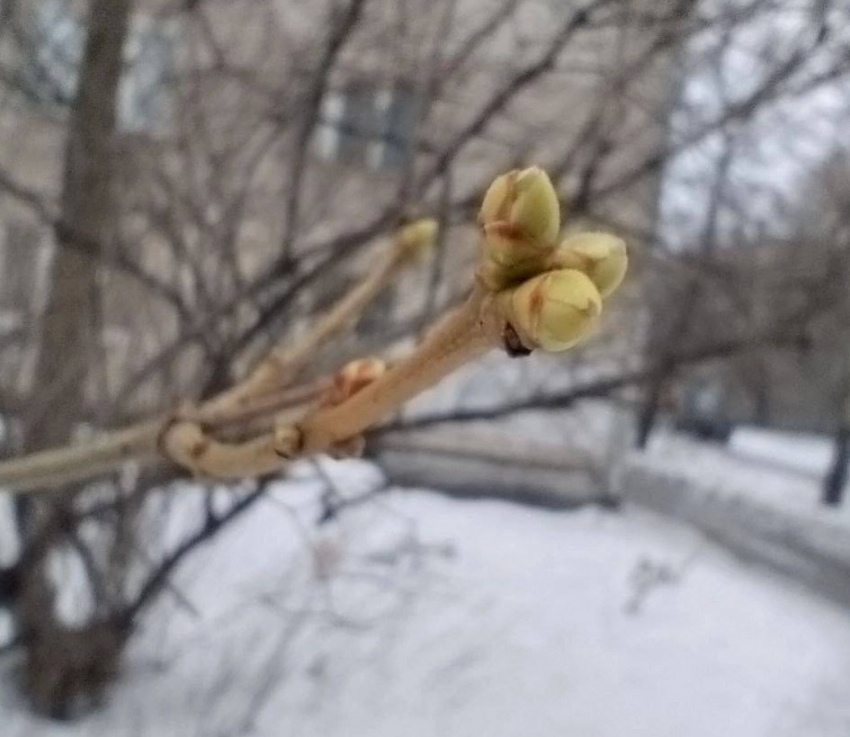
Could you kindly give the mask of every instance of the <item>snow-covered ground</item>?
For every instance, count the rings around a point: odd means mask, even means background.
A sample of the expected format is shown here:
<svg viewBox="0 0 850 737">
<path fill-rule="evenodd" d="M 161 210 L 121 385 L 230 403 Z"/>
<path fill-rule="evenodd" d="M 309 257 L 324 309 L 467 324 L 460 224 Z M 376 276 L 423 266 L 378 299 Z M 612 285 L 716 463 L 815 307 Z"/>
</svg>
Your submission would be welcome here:
<svg viewBox="0 0 850 737">
<path fill-rule="evenodd" d="M 176 605 L 163 606 L 135 647 L 123 679 L 106 708 L 71 727 L 33 719 L 10 688 L 0 690 L 0 733 L 5 737 L 89 737 L 95 735 L 306 735 L 392 737 L 468 736 L 603 737 L 846 737 L 850 732 L 850 614 L 814 598 L 761 570 L 747 567 L 691 530 L 638 511 L 553 513 L 490 501 L 455 501 L 427 492 L 394 492 L 348 510 L 337 522 L 315 529 L 315 488 L 280 488 L 181 571 L 176 583 L 197 614 Z M 345 476 L 353 466 L 345 462 L 332 468 Z"/>
</svg>

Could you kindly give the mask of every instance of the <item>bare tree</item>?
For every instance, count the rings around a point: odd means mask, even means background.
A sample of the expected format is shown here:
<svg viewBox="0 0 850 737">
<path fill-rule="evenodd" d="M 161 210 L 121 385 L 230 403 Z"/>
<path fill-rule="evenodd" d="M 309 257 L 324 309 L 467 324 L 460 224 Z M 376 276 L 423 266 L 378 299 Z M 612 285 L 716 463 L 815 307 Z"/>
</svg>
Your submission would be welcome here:
<svg viewBox="0 0 850 737">
<path fill-rule="evenodd" d="M 26 414 L 23 445 L 25 452 L 33 452 L 68 442 L 84 407 L 86 381 L 97 374 L 97 362 L 101 353 L 102 325 L 99 252 L 109 240 L 115 218 L 112 202 L 117 102 L 123 51 L 132 8 L 131 0 L 92 2 L 89 8 L 85 49 L 80 62 L 78 88 L 68 117 L 57 235 L 59 244 L 51 269 L 47 305 L 41 317 L 34 374 L 35 397 Z M 25 497 L 17 500 L 18 525 L 27 565 L 20 568 L 15 609 L 16 622 L 27 653 L 27 689 L 39 709 L 55 717 L 66 716 L 79 691 L 95 692 L 113 677 L 121 634 L 111 632 L 108 623 L 98 621 L 79 633 L 69 630 L 55 619 L 54 595 L 45 564 L 52 546 L 66 534 L 61 519 L 70 513 L 70 498 L 41 504 Z M 80 242 L 94 244 L 90 250 L 74 247 Z"/>
</svg>

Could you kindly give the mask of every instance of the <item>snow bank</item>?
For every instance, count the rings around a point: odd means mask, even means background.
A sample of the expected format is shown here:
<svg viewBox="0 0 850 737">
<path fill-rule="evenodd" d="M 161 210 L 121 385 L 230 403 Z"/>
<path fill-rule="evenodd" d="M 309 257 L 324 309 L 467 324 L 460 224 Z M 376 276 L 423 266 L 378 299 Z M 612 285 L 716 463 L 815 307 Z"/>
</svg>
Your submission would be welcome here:
<svg viewBox="0 0 850 737">
<path fill-rule="evenodd" d="M 729 441 L 729 448 L 735 453 L 745 458 L 769 463 L 781 468 L 820 477 L 827 473 L 832 457 L 833 450 L 831 439 L 817 435 L 785 432 L 745 426 L 734 429 Z"/>
</svg>

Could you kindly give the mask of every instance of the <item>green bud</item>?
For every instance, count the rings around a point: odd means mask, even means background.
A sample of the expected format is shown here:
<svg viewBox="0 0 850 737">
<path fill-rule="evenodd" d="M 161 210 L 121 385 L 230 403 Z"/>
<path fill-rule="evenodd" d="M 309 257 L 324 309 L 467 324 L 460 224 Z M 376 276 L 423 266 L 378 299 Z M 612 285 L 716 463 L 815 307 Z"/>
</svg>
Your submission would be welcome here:
<svg viewBox="0 0 850 737">
<path fill-rule="evenodd" d="M 485 193 L 479 213 L 478 221 L 482 228 L 500 222 L 510 229 L 516 239 L 531 240 L 551 246 L 557 237 L 560 227 L 560 208 L 556 192 L 546 172 L 538 167 L 531 167 L 521 171 L 514 170 L 496 178 Z"/>
<path fill-rule="evenodd" d="M 553 249 L 560 225 L 560 211 L 557 195 L 547 174 L 537 166 L 522 170 L 515 170 L 495 178 L 484 196 L 478 220 L 482 230 L 482 254 L 478 277 L 491 290 L 498 291 L 540 272 L 546 268 L 546 259 Z"/>
<path fill-rule="evenodd" d="M 576 269 L 586 274 L 595 285 L 603 298 L 610 296 L 622 283 L 628 267 L 628 255 L 625 241 L 610 234 L 598 232 L 586 232 L 567 237 L 550 256 L 548 263 L 549 268 L 567 268 Z"/>
<path fill-rule="evenodd" d="M 552 250 L 549 246 L 544 246 L 535 241 L 516 237 L 515 233 L 506 222 L 497 222 L 484 227 L 484 237 L 482 241 L 482 255 L 478 274 L 484 284 L 493 291 L 499 291 L 540 272 L 545 269 L 547 259 Z"/>
<path fill-rule="evenodd" d="M 523 234 L 539 242 L 549 244 L 554 243 L 560 229 L 560 209 L 557 194 L 547 173 L 538 167 L 529 167 L 517 176 L 514 189 L 515 195 L 509 218 L 510 223 Z"/>
<path fill-rule="evenodd" d="M 602 308 L 601 297 L 593 282 L 582 272 L 572 269 L 561 269 L 540 274 L 511 289 L 505 291 L 500 296 L 508 320 L 517 332 L 522 342 L 529 348 L 538 347 L 551 352 L 558 352 L 570 348 L 592 331 L 598 323 Z"/>
</svg>

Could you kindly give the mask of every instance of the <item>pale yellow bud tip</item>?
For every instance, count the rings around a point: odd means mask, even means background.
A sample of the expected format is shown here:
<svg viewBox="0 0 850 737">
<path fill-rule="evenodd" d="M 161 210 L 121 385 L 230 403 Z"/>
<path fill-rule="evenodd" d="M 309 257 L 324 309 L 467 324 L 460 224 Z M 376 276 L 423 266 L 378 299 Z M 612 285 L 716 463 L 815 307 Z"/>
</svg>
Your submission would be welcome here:
<svg viewBox="0 0 850 737">
<path fill-rule="evenodd" d="M 571 236 L 565 239 L 553 255 L 551 262 L 553 266 L 578 269 L 587 275 L 595 285 L 603 298 L 607 297 L 619 287 L 625 276 L 628 266 L 628 256 L 626 244 L 622 239 L 606 233 L 589 232 Z"/>
<path fill-rule="evenodd" d="M 554 243 L 560 229 L 560 209 L 557 194 L 547 173 L 538 167 L 530 167 L 519 174 L 516 181 L 516 197 L 510 213 L 510 221 L 522 232 L 543 243 Z"/>
<path fill-rule="evenodd" d="M 601 297 L 593 283 L 585 274 L 573 269 L 562 269 L 541 274 L 502 294 L 503 305 L 509 321 L 517 332 L 522 342 L 529 348 L 537 347 L 553 352 L 565 350 L 573 346 L 592 331 L 598 322 L 602 309 Z"/>
<path fill-rule="evenodd" d="M 479 225 L 484 226 L 496 222 L 508 220 L 510 206 L 510 198 L 518 171 L 512 171 L 495 178 L 484 195 L 478 218 Z"/>
<path fill-rule="evenodd" d="M 560 228 L 560 208 L 557 195 L 548 174 L 538 167 L 531 167 L 521 171 L 515 170 L 496 178 L 489 187 L 483 199 L 478 220 L 482 227 L 497 223 L 506 223 L 518 238 L 525 238 L 550 245 L 554 243 Z"/>
<path fill-rule="evenodd" d="M 406 254 L 416 257 L 424 256 L 433 246 L 436 240 L 438 229 L 438 224 L 436 220 L 429 218 L 422 218 L 399 228 L 396 235 L 396 241 L 398 245 Z"/>
</svg>

